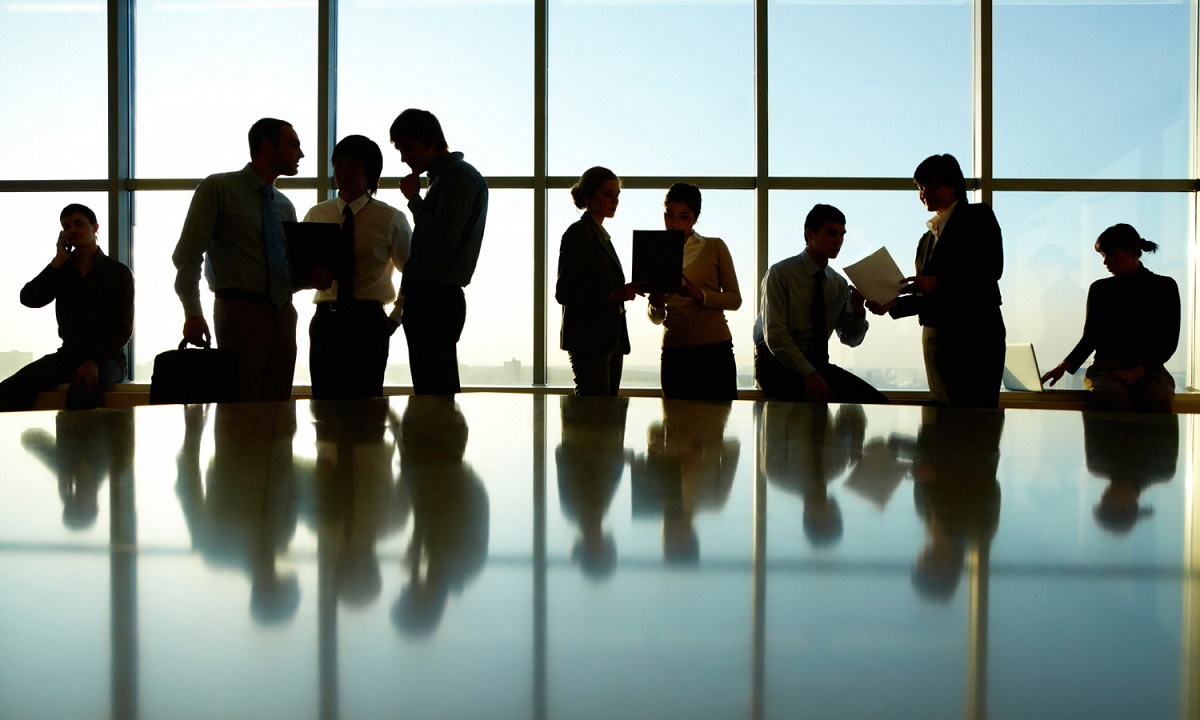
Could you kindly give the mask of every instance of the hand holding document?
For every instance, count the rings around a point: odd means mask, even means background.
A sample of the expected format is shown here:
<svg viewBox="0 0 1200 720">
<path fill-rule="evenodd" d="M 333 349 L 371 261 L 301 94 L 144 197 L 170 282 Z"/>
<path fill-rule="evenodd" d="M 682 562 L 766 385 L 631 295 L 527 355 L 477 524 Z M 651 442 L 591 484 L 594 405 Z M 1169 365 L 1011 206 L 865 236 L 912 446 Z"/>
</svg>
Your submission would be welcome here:
<svg viewBox="0 0 1200 720">
<path fill-rule="evenodd" d="M 842 268 L 852 283 L 867 300 L 882 304 L 889 302 L 897 297 L 904 285 L 904 275 L 899 269 L 886 247 L 885 246 L 857 262 Z"/>
</svg>

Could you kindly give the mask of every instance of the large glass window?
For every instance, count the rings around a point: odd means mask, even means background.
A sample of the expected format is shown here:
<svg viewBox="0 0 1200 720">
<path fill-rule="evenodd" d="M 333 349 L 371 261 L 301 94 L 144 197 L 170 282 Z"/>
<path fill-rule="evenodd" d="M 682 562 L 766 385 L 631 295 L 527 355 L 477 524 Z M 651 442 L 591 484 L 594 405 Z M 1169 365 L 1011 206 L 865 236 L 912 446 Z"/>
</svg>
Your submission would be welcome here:
<svg viewBox="0 0 1200 720">
<path fill-rule="evenodd" d="M 388 131 L 393 120 L 404 108 L 424 108 L 438 116 L 451 149 L 460 152 L 485 175 L 529 175 L 533 169 L 533 0 L 445 2 L 441 0 L 418 0 L 402 2 L 339 2 L 337 127 L 339 137 L 354 133 L 366 135 L 390 151 Z M 385 154 L 385 174 L 399 176 L 409 174 L 395 153 Z"/>
<path fill-rule="evenodd" d="M 1173 0 L 1031 2 L 1027 0 L 1000 0 L 994 8 L 994 163 L 997 174 L 1017 177 L 1142 178 L 1182 177 L 1188 172 L 1189 130 L 1189 70 L 1190 38 L 1194 30 L 1190 3 Z"/>
<path fill-rule="evenodd" d="M 106 19 L 104 2 L 66 2 L 59 0 L 46 0 L 39 2 L 0 2 L 0 107 L 0 179 L 101 178 L 107 173 L 107 124 Z"/>
<path fill-rule="evenodd" d="M 871 3 L 777 0 L 769 5 L 769 155 L 771 172 L 776 175 L 819 176 L 906 176 L 924 156 L 946 152 L 968 159 L 972 133 L 972 103 L 971 4 L 965 0 L 926 3 L 885 0 Z"/>
<path fill-rule="evenodd" d="M 724 3 L 696 2 L 571 2 L 551 0 L 549 7 L 549 162 L 551 175 L 578 175 L 592 165 L 606 165 L 619 175 L 746 175 L 754 173 L 753 5 L 748 0 Z"/>
<path fill-rule="evenodd" d="M 273 116 L 292 123 L 310 156 L 300 162 L 300 176 L 312 176 L 317 165 L 311 155 L 316 149 L 317 27 L 316 4 L 283 1 L 204 3 L 187 0 L 140 0 L 137 5 L 134 127 L 135 174 L 140 177 L 198 177 L 242 167 L 249 159 L 247 132 L 256 119 Z"/>
</svg>

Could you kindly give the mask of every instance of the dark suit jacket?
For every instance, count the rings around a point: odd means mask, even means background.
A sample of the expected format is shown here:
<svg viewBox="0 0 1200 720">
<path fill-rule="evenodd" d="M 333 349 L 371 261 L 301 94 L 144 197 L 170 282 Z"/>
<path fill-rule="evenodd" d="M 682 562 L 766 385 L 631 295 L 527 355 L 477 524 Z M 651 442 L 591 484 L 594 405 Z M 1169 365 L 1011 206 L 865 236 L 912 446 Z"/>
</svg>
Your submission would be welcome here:
<svg viewBox="0 0 1200 720">
<path fill-rule="evenodd" d="M 967 328 L 985 322 L 987 318 L 998 315 L 1001 298 L 998 283 L 1003 271 L 1003 252 L 1001 230 L 990 206 L 982 203 L 969 204 L 959 201 L 935 247 L 929 249 L 934 240 L 932 232 L 926 232 L 919 241 L 916 257 L 916 274 L 936 277 L 939 285 L 934 292 L 922 296 L 910 295 L 899 297 L 892 317 L 904 317 L 917 314 L 921 325 L 951 330 Z"/>
<path fill-rule="evenodd" d="M 578 221 L 569 226 L 561 240 L 555 298 L 563 306 L 560 346 L 563 350 L 579 353 L 604 353 L 618 346 L 625 355 L 630 349 L 623 304 L 609 302 L 609 293 L 627 283 L 620 262 L 611 243 L 602 234 L 600 228 L 586 212 Z"/>
</svg>

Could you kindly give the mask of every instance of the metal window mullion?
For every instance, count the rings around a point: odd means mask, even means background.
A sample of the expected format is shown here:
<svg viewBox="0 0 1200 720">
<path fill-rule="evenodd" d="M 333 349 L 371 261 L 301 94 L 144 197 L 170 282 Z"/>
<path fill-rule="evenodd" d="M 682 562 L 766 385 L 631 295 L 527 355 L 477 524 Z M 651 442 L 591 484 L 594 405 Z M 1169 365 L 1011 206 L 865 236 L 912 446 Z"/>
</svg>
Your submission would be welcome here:
<svg viewBox="0 0 1200 720">
<path fill-rule="evenodd" d="M 754 286 L 755 309 L 759 306 L 760 284 L 757 279 L 764 277 L 768 268 L 769 235 L 769 159 L 768 136 L 769 125 L 768 46 L 768 21 L 769 5 L 768 0 L 755 0 L 754 20 L 755 86 L 755 170 L 756 243 L 755 247 L 756 271 Z"/>
<path fill-rule="evenodd" d="M 108 251 L 110 256 L 116 258 L 133 269 L 132 244 L 133 204 L 127 182 L 131 174 L 133 151 L 131 132 L 133 95 L 133 0 L 109 0 L 107 5 L 108 21 L 107 35 L 108 87 L 108 148 L 107 195 L 109 212 L 108 217 Z M 127 361 L 126 379 L 133 379 L 135 338 L 131 338 L 125 350 Z"/>
<path fill-rule="evenodd" d="M 974 101 L 973 126 L 973 170 L 979 181 L 980 201 L 991 204 L 993 189 L 993 110 L 992 106 L 993 52 L 993 7 L 992 0 L 975 0 L 973 17 L 974 75 L 973 89 Z"/>
<path fill-rule="evenodd" d="M 547 234 L 548 184 L 548 139 L 547 124 L 548 102 L 548 0 L 541 0 L 535 3 L 534 18 L 534 91 L 533 246 L 534 280 L 533 285 L 533 386 L 546 386 L 548 378 L 548 339 L 547 335 L 548 295 L 548 238 Z"/>
<path fill-rule="evenodd" d="M 333 197 L 332 170 L 330 160 L 332 149 L 336 142 L 336 108 L 338 53 L 337 35 L 338 31 L 338 0 L 320 0 L 318 4 L 318 100 L 317 181 L 317 202 L 322 202 Z"/>
</svg>

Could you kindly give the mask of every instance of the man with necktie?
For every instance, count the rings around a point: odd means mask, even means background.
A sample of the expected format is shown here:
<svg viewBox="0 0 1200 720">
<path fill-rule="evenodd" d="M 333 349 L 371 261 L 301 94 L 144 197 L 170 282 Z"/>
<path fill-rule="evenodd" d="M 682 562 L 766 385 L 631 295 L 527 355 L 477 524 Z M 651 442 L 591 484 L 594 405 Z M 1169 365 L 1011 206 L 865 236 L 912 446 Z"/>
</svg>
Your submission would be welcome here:
<svg viewBox="0 0 1200 720">
<path fill-rule="evenodd" d="M 771 397 L 802 402 L 888 403 L 885 396 L 860 378 L 829 362 L 828 341 L 835 329 L 843 345 L 855 347 L 862 343 L 868 328 L 863 298 L 843 276 L 829 266 L 829 260 L 838 257 L 846 232 L 844 214 L 832 205 L 817 204 L 810 211 L 804 223 L 805 250 L 770 267 L 762 283 L 760 310 L 754 326 L 755 356 L 755 378 L 760 388 Z"/>
<path fill-rule="evenodd" d="M 240 171 L 210 175 L 197 187 L 172 259 L 178 271 L 174 287 L 182 303 L 186 318 L 182 333 L 187 341 L 198 346 L 207 346 L 212 338 L 200 303 L 199 284 L 202 263 L 207 281 L 216 298 L 213 307 L 217 346 L 231 351 L 238 357 L 238 387 L 235 396 L 239 401 L 286 400 L 290 397 L 296 357 L 295 331 L 297 319 L 291 296 L 294 289 L 288 268 L 282 222 L 297 219 L 293 204 L 273 186 L 279 175 L 295 176 L 303 153 L 293 125 L 279 119 L 263 118 L 254 123 L 249 132 L 250 162 Z"/>
<path fill-rule="evenodd" d="M 375 198 L 384 160 L 378 144 L 363 135 L 349 135 L 336 144 L 331 159 L 338 191 L 336 196 L 311 208 L 303 220 L 341 224 L 341 241 L 336 268 L 319 268 L 313 275 L 327 274 L 333 285 L 316 293 L 317 310 L 310 325 L 310 366 L 313 398 L 381 397 L 391 338 L 402 320 L 403 302 L 394 283 L 395 272 L 404 268 L 409 252 L 411 229 L 403 212 Z M 383 305 L 394 302 L 390 315 L 384 313 Z M 317 286 L 326 284 L 315 278 Z"/>
</svg>

